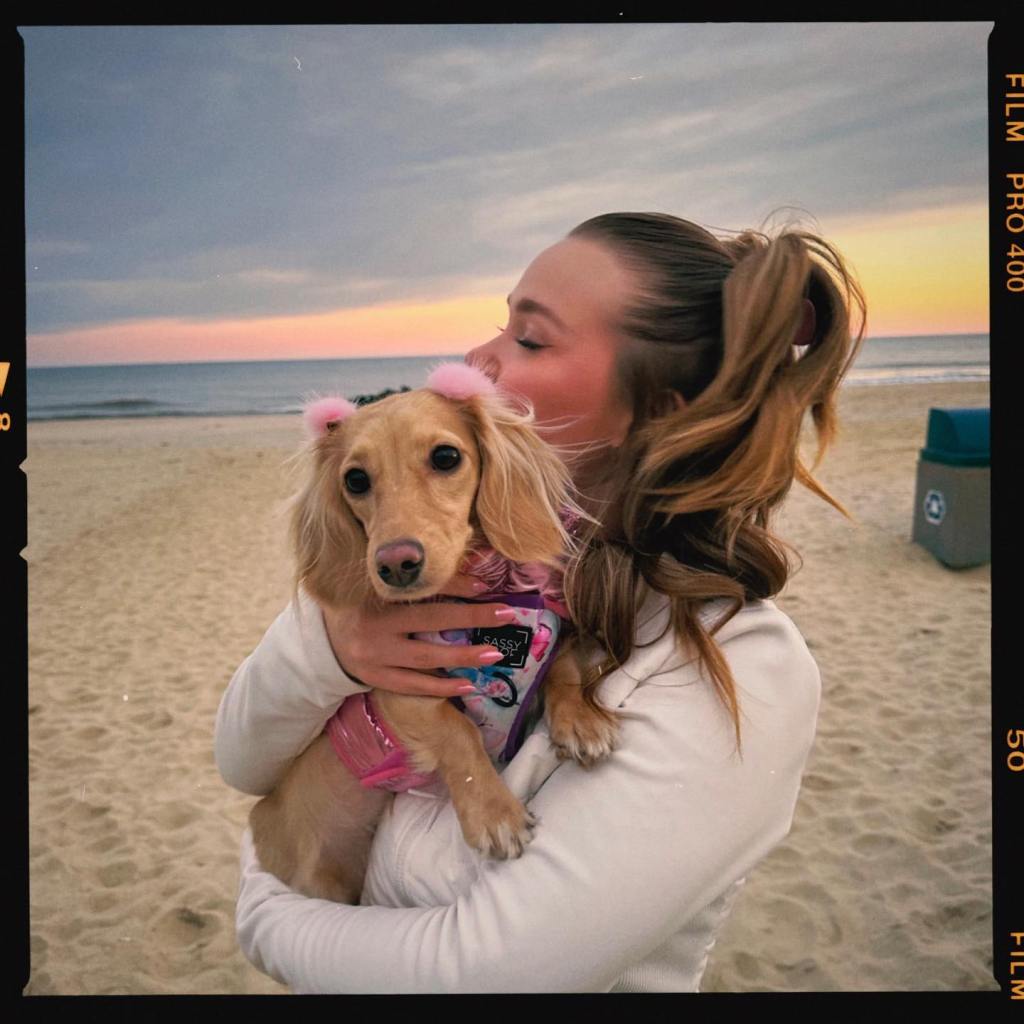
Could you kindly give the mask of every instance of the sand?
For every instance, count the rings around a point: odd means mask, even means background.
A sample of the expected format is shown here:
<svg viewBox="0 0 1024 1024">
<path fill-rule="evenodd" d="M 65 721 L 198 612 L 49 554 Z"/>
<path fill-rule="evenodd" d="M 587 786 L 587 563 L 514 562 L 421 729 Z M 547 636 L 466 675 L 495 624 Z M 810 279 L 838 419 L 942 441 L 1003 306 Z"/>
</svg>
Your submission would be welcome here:
<svg viewBox="0 0 1024 1024">
<path fill-rule="evenodd" d="M 230 790 L 217 775 L 212 753 L 213 719 L 226 681 L 288 599 L 290 571 L 280 507 L 290 488 L 281 464 L 300 440 L 299 423 L 287 417 L 49 422 L 29 424 L 29 732 L 31 968 L 27 994 L 282 994 L 288 991 L 252 968 L 237 949 L 233 925 L 238 839 L 253 799 Z M 778 602 L 800 626 L 823 672 L 823 700 L 818 734 L 790 836 L 751 875 L 711 956 L 703 987 L 708 991 L 995 989 L 991 972 L 990 567 L 950 571 L 910 541 L 915 467 L 929 407 L 988 405 L 987 384 L 848 388 L 843 396 L 844 431 L 818 476 L 858 519 L 856 526 L 801 489 L 788 499 L 778 528 L 805 559 Z"/>
</svg>

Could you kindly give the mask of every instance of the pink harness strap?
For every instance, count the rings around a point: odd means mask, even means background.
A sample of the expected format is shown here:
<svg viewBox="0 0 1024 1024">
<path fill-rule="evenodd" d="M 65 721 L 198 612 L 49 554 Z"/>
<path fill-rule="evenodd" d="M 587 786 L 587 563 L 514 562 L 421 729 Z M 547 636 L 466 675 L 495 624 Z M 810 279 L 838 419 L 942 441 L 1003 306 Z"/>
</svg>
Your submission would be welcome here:
<svg viewBox="0 0 1024 1024">
<path fill-rule="evenodd" d="M 396 793 L 433 781 L 433 774 L 416 772 L 409 761 L 408 754 L 382 719 L 377 715 L 369 693 L 363 692 L 347 698 L 328 722 L 325 728 L 335 753 L 364 787 L 386 789 Z"/>
</svg>

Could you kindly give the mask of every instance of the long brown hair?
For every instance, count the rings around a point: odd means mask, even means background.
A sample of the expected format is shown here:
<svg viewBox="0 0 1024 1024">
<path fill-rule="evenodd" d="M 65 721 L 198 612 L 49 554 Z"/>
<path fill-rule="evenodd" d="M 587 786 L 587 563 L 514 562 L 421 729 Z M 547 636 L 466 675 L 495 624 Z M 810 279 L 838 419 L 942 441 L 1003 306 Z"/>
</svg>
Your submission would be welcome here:
<svg viewBox="0 0 1024 1024">
<path fill-rule="evenodd" d="M 634 649 L 637 612 L 649 588 L 671 598 L 670 625 L 682 646 L 695 652 L 733 720 L 739 750 L 740 719 L 734 679 L 712 635 L 749 600 L 775 596 L 791 574 L 790 548 L 771 533 L 771 515 L 796 480 L 847 515 L 846 510 L 817 483 L 799 456 L 798 443 L 803 416 L 809 408 L 818 440 L 815 468 L 836 432 L 835 392 L 858 352 L 865 328 L 865 297 L 839 253 L 822 238 L 802 230 L 784 229 L 773 237 L 753 230 L 723 239 L 692 223 L 665 214 L 613 213 L 589 219 L 569 234 L 605 244 L 642 283 L 618 326 L 622 342 L 617 360 L 618 395 L 633 411 L 632 429 L 592 491 L 603 498 L 594 522 L 585 523 L 565 578 L 566 605 L 582 635 L 597 638 L 607 654 L 585 684 L 588 701 L 603 674 L 627 660 Z M 702 602 L 712 598 L 730 598 L 728 611 L 709 632 L 698 617 Z M 851 336 L 850 311 L 855 305 L 860 313 L 856 334 Z"/>
</svg>

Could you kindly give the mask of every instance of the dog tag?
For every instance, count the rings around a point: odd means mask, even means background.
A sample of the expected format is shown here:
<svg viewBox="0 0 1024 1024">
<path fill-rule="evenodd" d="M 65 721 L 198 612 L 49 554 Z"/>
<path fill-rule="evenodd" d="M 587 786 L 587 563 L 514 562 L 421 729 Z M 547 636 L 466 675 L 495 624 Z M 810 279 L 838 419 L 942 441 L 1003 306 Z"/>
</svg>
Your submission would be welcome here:
<svg viewBox="0 0 1024 1024">
<path fill-rule="evenodd" d="M 525 666 L 531 646 L 534 631 L 529 627 L 517 624 L 513 625 L 475 628 L 472 632 L 472 644 L 477 645 L 489 645 L 498 649 L 504 656 L 502 660 L 496 663 L 493 667 L 521 668 Z"/>
</svg>

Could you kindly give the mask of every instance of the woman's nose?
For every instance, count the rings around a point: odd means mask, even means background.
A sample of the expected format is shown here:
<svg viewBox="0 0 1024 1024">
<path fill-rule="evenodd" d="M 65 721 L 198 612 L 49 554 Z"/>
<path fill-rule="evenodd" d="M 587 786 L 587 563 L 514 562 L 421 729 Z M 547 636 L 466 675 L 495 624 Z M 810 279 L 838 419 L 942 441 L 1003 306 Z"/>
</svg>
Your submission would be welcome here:
<svg viewBox="0 0 1024 1024">
<path fill-rule="evenodd" d="M 473 349 L 465 355 L 464 360 L 467 364 L 482 371 L 492 380 L 497 383 L 500 377 L 501 369 L 500 362 L 493 353 L 493 341 Z"/>
</svg>

